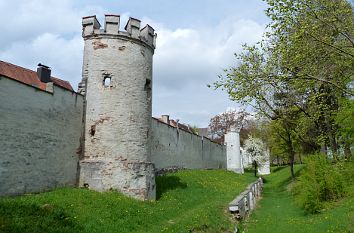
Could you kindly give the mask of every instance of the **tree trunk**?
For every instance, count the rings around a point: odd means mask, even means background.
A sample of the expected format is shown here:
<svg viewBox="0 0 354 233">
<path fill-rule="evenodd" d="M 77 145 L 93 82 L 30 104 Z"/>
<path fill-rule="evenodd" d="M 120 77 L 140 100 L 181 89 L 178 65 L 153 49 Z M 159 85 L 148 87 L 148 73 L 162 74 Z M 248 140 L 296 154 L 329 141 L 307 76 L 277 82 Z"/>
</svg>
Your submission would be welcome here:
<svg viewBox="0 0 354 233">
<path fill-rule="evenodd" d="M 279 156 L 278 155 L 276 156 L 277 160 L 277 166 L 280 166 Z"/>
<path fill-rule="evenodd" d="M 294 181 L 295 180 L 294 165 L 294 159 L 295 155 L 294 151 L 291 151 L 289 155 L 290 167 L 292 180 Z"/>
<path fill-rule="evenodd" d="M 302 159 L 301 153 L 299 153 L 299 156 L 300 164 L 303 164 Z"/>
<path fill-rule="evenodd" d="M 254 161 L 254 174 L 256 178 L 257 176 L 257 163 L 258 162 Z"/>
<path fill-rule="evenodd" d="M 321 148 L 320 152 L 326 155 L 327 157 L 328 154 L 327 145 L 328 144 L 324 143 Z"/>
<path fill-rule="evenodd" d="M 294 165 L 295 156 L 295 152 L 293 146 L 291 138 L 291 134 L 289 132 L 288 135 L 288 142 L 287 140 L 289 155 L 289 159 L 291 175 L 293 181 L 295 180 Z"/>
<path fill-rule="evenodd" d="M 331 132 L 330 139 L 331 147 L 333 155 L 333 158 L 336 158 L 334 159 L 338 158 L 338 144 L 337 142 L 335 133 Z"/>
<path fill-rule="evenodd" d="M 346 159 L 349 159 L 351 156 L 351 152 L 350 143 L 347 141 L 346 140 L 344 147 L 344 154 Z"/>
</svg>

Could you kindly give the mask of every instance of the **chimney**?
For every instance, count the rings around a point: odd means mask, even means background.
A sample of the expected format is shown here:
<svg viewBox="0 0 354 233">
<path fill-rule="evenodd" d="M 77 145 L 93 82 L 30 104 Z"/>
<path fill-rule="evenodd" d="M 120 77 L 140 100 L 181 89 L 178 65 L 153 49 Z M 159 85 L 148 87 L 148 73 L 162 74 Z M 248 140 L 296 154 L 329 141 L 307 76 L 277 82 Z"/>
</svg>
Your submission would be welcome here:
<svg viewBox="0 0 354 233">
<path fill-rule="evenodd" d="M 40 63 L 38 65 L 37 71 L 37 75 L 41 82 L 42 82 L 46 83 L 51 82 L 51 71 L 50 67 L 43 65 Z"/>
<path fill-rule="evenodd" d="M 164 123 L 169 124 L 170 124 L 169 115 L 162 115 L 161 118 Z"/>
</svg>

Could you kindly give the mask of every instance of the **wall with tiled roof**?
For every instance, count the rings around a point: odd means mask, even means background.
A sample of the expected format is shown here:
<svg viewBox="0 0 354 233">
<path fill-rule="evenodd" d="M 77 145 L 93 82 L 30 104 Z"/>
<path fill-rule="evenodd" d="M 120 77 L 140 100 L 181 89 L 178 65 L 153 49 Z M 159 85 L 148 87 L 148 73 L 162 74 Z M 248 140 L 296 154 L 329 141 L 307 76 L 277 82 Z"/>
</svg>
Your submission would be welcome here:
<svg viewBox="0 0 354 233">
<path fill-rule="evenodd" d="M 60 88 L 55 85 L 54 92 L 50 93 L 46 91 L 43 83 L 37 81 L 32 71 L 19 67 L 1 62 L 0 89 L 0 195 L 12 195 L 49 190 L 58 186 L 76 186 L 78 163 L 80 148 L 80 138 L 83 127 L 82 121 L 83 117 L 83 96 L 73 92 L 70 85 L 64 81 L 52 79 Z"/>
<path fill-rule="evenodd" d="M 36 88 L 44 91 L 48 91 L 46 83 L 40 81 L 35 71 L 22 67 L 6 62 L 0 60 L 0 76 L 4 76 L 22 83 Z M 65 81 L 58 78 L 52 77 L 51 78 L 51 82 L 55 85 L 70 91 L 74 91 L 72 87 L 68 81 Z"/>
<path fill-rule="evenodd" d="M 41 82 L 37 76 L 37 72 L 5 62 L 0 61 L 0 175 L 0 195 L 15 195 L 33 192 L 39 192 L 52 189 L 58 186 L 77 186 L 79 154 L 81 156 L 81 140 L 84 127 L 83 120 L 84 97 L 74 91 L 67 81 L 52 77 L 49 83 Z M 225 146 L 214 142 L 207 138 L 196 135 L 188 126 L 169 119 L 168 123 L 160 119 L 152 118 L 151 143 L 152 150 L 150 160 L 159 169 L 174 167 L 192 169 L 209 169 L 226 168 L 226 150 Z"/>
<path fill-rule="evenodd" d="M 226 146 L 214 142 L 207 138 L 199 136 L 183 128 L 182 129 L 168 123 L 162 121 L 161 119 L 153 118 L 152 120 L 151 161 L 155 164 L 155 168 L 159 169 L 171 167 L 175 167 L 191 169 L 211 169 L 226 168 Z"/>
</svg>

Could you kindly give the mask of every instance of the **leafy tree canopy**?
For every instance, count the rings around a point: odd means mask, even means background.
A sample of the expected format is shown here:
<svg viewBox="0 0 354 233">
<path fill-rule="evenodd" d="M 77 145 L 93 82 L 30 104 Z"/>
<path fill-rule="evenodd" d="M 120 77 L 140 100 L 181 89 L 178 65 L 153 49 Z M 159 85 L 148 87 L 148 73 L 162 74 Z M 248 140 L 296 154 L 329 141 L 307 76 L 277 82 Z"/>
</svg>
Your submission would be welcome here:
<svg viewBox="0 0 354 233">
<path fill-rule="evenodd" d="M 271 120 L 273 127 L 274 138 L 280 141 L 292 162 L 296 151 L 312 151 L 330 148 L 335 156 L 341 147 L 350 151 L 353 141 L 349 142 L 345 135 L 350 135 L 354 126 L 345 123 L 352 118 L 353 110 L 351 102 L 354 97 L 354 42 L 353 37 L 354 31 L 353 8 L 352 4 L 345 0 L 266 0 L 269 6 L 265 13 L 271 20 L 267 27 L 263 40 L 254 45 L 244 45 L 241 53 L 235 54 L 237 61 L 235 66 L 225 70 L 225 75 L 221 76 L 213 85 L 214 88 L 220 88 L 228 93 L 231 99 L 243 104 L 252 106 L 257 112 Z"/>
</svg>

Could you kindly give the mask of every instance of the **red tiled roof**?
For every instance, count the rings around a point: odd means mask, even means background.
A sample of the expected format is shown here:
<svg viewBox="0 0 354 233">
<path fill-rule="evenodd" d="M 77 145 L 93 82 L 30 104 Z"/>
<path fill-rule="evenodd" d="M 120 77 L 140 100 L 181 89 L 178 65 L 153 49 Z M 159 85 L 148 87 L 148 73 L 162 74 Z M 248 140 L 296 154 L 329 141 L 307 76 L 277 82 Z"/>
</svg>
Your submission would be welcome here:
<svg viewBox="0 0 354 233">
<path fill-rule="evenodd" d="M 169 123 L 163 122 L 165 121 L 161 118 L 156 118 L 152 117 L 162 123 L 169 125 L 175 128 L 177 128 L 177 124 L 178 126 L 178 128 L 185 131 L 190 133 L 195 134 L 190 128 L 189 126 L 179 123 L 176 121 L 172 119 L 169 119 Z"/>
<path fill-rule="evenodd" d="M 6 62 L 0 60 L 0 75 L 6 76 L 7 77 L 18 81 L 28 85 L 33 86 L 40 89 L 45 91 L 46 89 L 46 83 L 41 82 L 38 77 L 36 72 L 16 65 Z M 74 91 L 71 85 L 68 81 L 65 81 L 51 76 L 51 80 L 54 84 L 70 91 Z"/>
<path fill-rule="evenodd" d="M 180 123 L 178 123 L 174 120 L 173 119 L 169 119 L 169 124 L 165 122 L 162 118 L 151 117 L 156 120 L 158 120 L 157 121 L 175 128 L 177 128 L 177 124 L 178 124 L 178 128 L 182 130 L 198 136 L 206 138 L 212 142 L 223 145 L 224 141 L 224 136 L 223 136 L 219 139 L 212 139 L 206 136 L 202 135 L 195 134 L 188 126 Z"/>
</svg>

